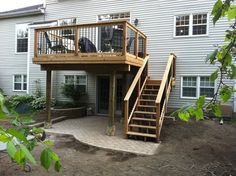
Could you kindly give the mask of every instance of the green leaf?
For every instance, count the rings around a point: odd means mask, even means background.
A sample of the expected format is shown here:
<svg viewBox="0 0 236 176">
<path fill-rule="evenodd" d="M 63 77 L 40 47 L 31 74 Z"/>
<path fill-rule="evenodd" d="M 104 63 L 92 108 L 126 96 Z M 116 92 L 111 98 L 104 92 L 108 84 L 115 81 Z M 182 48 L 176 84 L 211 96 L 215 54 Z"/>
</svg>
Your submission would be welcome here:
<svg viewBox="0 0 236 176">
<path fill-rule="evenodd" d="M 24 152 L 25 156 L 32 164 L 36 165 L 36 162 L 34 158 L 27 148 L 22 144 L 20 144 L 20 147 L 23 152 Z"/>
<path fill-rule="evenodd" d="M 6 135 L 0 135 L 0 141 L 4 143 L 8 142 L 12 140 L 12 137 L 10 137 Z"/>
<path fill-rule="evenodd" d="M 7 144 L 7 151 L 10 157 L 13 158 L 14 158 L 15 154 L 16 154 L 17 150 L 13 141 L 9 141 Z"/>
<path fill-rule="evenodd" d="M 178 115 L 180 119 L 187 122 L 187 120 L 188 122 L 190 118 L 190 114 L 186 111 L 184 112 L 179 112 Z"/>
<path fill-rule="evenodd" d="M 221 88 L 219 93 L 220 95 L 221 100 L 225 103 L 226 102 L 230 100 L 234 91 L 233 87 L 229 86 L 225 86 Z"/>
<path fill-rule="evenodd" d="M 15 153 L 15 155 L 13 159 L 20 165 L 24 165 L 25 163 L 25 154 L 21 149 L 19 150 Z"/>
<path fill-rule="evenodd" d="M 51 140 L 47 140 L 43 141 L 43 143 L 44 144 L 50 147 L 54 146 L 54 142 Z"/>
<path fill-rule="evenodd" d="M 205 96 L 200 96 L 198 100 L 197 99 L 196 104 L 197 108 L 202 108 L 205 103 Z"/>
<path fill-rule="evenodd" d="M 213 64 L 216 59 L 217 53 L 218 53 L 218 49 L 214 50 L 211 54 L 208 54 L 206 58 L 206 62 L 210 61 L 211 64 Z"/>
<path fill-rule="evenodd" d="M 59 160 L 55 162 L 55 166 L 54 167 L 55 171 L 59 172 L 61 168 L 61 164 L 60 160 Z"/>
<path fill-rule="evenodd" d="M 195 111 L 195 116 L 197 121 L 202 120 L 204 118 L 204 114 L 202 108 L 197 108 Z"/>
<path fill-rule="evenodd" d="M 227 15 L 229 20 L 234 19 L 236 18 L 236 6 L 232 5 L 231 5 L 227 13 Z"/>
<path fill-rule="evenodd" d="M 52 153 L 51 149 L 47 148 L 43 150 L 41 154 L 40 161 L 41 159 L 41 164 L 47 171 L 51 165 L 52 161 Z"/>
<path fill-rule="evenodd" d="M 221 105 L 216 104 L 212 104 L 211 107 L 212 112 L 213 112 L 216 117 L 221 117 L 222 116 L 222 112 L 220 106 Z"/>
<path fill-rule="evenodd" d="M 229 53 L 227 53 L 224 58 L 223 66 L 224 64 L 224 66 L 228 66 L 232 64 L 232 55 Z"/>
<path fill-rule="evenodd" d="M 236 79 L 236 66 L 233 64 L 231 64 L 231 71 L 232 69 L 231 75 L 231 79 Z"/>
<path fill-rule="evenodd" d="M 219 69 L 216 70 L 216 71 L 211 74 L 210 79 L 211 81 L 215 81 L 218 77 L 218 75 Z"/>
<path fill-rule="evenodd" d="M 213 15 L 213 24 L 214 24 L 219 20 L 222 15 L 223 11 L 223 4 L 221 0 L 218 0 L 215 4 L 211 14 Z"/>
<path fill-rule="evenodd" d="M 31 131 L 34 133 L 43 133 L 44 131 L 44 130 L 40 128 L 36 128 L 34 127 Z"/>
<path fill-rule="evenodd" d="M 9 128 L 7 129 L 7 133 L 8 133 L 17 138 L 18 140 L 28 143 L 28 142 L 25 136 L 19 131 L 13 128 Z"/>
</svg>

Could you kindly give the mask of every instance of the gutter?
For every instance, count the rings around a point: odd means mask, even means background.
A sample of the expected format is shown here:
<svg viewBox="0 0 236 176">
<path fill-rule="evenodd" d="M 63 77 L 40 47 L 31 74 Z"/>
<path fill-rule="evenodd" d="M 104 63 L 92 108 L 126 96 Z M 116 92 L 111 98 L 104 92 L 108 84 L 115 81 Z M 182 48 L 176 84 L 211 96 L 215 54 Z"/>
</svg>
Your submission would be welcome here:
<svg viewBox="0 0 236 176">
<path fill-rule="evenodd" d="M 25 16 L 34 15 L 44 14 L 45 12 L 45 8 L 40 8 L 38 9 L 28 10 L 16 12 L 10 12 L 5 14 L 1 14 L 0 17 L 0 19 L 4 19 L 16 17 L 21 17 Z"/>
</svg>

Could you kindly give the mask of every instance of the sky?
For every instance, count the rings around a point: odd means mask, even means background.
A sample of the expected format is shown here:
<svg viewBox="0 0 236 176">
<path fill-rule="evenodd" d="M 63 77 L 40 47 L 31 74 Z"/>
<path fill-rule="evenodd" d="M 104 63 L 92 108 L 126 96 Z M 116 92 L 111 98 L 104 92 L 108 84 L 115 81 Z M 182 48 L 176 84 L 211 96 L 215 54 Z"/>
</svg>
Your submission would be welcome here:
<svg viewBox="0 0 236 176">
<path fill-rule="evenodd" d="M 44 0 L 0 0 L 1 5 L 0 6 L 0 12 L 11 10 L 24 7 L 34 5 L 39 4 L 44 2 Z"/>
</svg>

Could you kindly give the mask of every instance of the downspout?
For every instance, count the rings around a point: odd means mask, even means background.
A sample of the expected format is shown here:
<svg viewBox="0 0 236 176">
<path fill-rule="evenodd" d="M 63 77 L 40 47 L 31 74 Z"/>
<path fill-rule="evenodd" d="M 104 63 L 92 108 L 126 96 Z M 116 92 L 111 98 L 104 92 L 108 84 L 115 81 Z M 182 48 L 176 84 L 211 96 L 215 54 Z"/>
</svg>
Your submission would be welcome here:
<svg viewBox="0 0 236 176">
<path fill-rule="evenodd" d="M 28 45 L 27 60 L 27 94 L 29 94 L 29 88 L 30 86 L 29 87 L 30 79 L 29 80 L 30 73 L 30 45 L 31 31 L 30 33 L 31 29 L 32 28 L 29 28 L 28 33 Z"/>
</svg>

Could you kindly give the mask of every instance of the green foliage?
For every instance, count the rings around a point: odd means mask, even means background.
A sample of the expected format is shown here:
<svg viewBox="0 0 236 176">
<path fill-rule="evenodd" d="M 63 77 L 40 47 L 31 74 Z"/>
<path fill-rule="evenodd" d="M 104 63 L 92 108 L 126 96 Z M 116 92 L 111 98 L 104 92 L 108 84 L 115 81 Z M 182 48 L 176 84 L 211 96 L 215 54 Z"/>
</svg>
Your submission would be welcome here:
<svg viewBox="0 0 236 176">
<path fill-rule="evenodd" d="M 74 104 L 79 104 L 79 102 L 80 98 L 86 94 L 83 89 L 82 91 L 81 88 L 78 86 L 76 86 L 72 84 L 63 84 L 61 88 L 62 90 L 62 94 L 66 97 L 72 99 Z"/>
<path fill-rule="evenodd" d="M 59 172 L 61 167 L 61 163 L 59 159 L 58 155 L 49 148 L 45 148 L 42 152 L 40 157 L 41 163 L 42 166 L 47 170 L 49 169 L 52 164 L 53 160 L 55 162 L 54 167 L 54 169 L 58 172 Z"/>
<path fill-rule="evenodd" d="M 229 101 L 235 91 L 233 86 L 225 84 L 225 79 L 236 79 L 236 66 L 234 65 L 233 58 L 236 57 L 236 6 L 231 3 L 235 0 L 227 0 L 223 1 L 221 0 L 217 0 L 214 6 L 211 15 L 213 16 L 213 20 L 214 26 L 218 20 L 222 17 L 227 16 L 229 20 L 235 20 L 233 25 L 231 25 L 229 30 L 226 31 L 225 41 L 226 43 L 224 45 L 220 46 L 207 56 L 206 61 L 213 65 L 217 65 L 218 69 L 213 72 L 210 77 L 210 81 L 214 81 L 218 80 L 217 88 L 215 94 L 209 102 L 205 103 L 205 97 L 203 96 L 198 99 L 195 105 L 189 107 L 178 111 L 179 118 L 187 122 L 192 117 L 198 120 L 203 119 L 204 113 L 212 114 L 217 117 L 221 117 L 222 115 L 221 108 L 221 104 Z"/>
<path fill-rule="evenodd" d="M 35 97 L 33 101 L 31 103 L 31 107 L 32 105 L 33 109 L 38 110 L 44 109 L 46 106 L 46 97 Z"/>
<path fill-rule="evenodd" d="M 56 153 L 50 148 L 53 147 L 53 142 L 49 140 L 42 142 L 39 136 L 39 133 L 44 133 L 43 129 L 36 128 L 30 129 L 24 125 L 21 119 L 17 113 L 13 114 L 9 113 L 12 111 L 8 111 L 4 103 L 4 98 L 2 94 L 0 94 L 0 113 L 5 114 L 5 116 L 10 116 L 8 115 L 14 116 L 13 124 L 14 126 L 10 128 L 5 128 L 0 126 L 0 142 L 6 143 L 7 151 L 9 157 L 19 165 L 25 167 L 28 162 L 33 163 L 31 164 L 36 165 L 37 163 L 32 153 L 35 148 L 40 142 L 44 148 L 41 154 L 41 164 L 45 169 L 49 169 L 53 161 L 55 162 L 54 167 L 55 171 L 59 172 L 61 168 L 61 164 L 60 159 Z M 14 106 L 19 103 L 28 103 L 28 97 L 20 97 L 14 98 L 10 101 L 17 102 Z M 27 137 L 32 136 L 29 138 Z"/>
<path fill-rule="evenodd" d="M 25 95 L 12 95 L 14 96 L 9 96 L 5 98 L 5 103 L 8 108 L 14 109 L 18 106 L 22 104 L 30 104 L 34 99 L 34 97 L 33 96 Z"/>
</svg>

